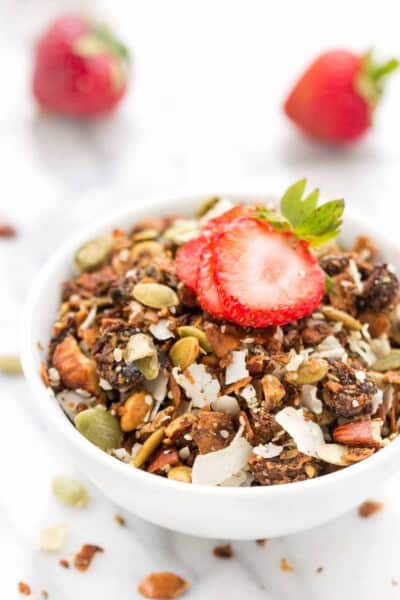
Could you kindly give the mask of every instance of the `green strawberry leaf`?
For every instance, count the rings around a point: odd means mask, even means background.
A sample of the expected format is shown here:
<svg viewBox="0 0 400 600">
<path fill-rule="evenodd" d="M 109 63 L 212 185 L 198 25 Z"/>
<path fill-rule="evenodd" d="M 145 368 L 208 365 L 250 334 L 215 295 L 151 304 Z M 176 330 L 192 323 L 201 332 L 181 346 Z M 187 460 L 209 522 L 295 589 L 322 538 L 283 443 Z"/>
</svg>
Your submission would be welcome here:
<svg viewBox="0 0 400 600">
<path fill-rule="evenodd" d="M 318 189 L 316 189 L 309 194 L 306 198 L 302 199 L 305 189 L 307 181 L 306 178 L 298 181 L 288 188 L 282 197 L 280 207 L 282 213 L 294 228 L 303 223 L 306 218 L 316 209 L 318 201 L 319 193 Z"/>
<path fill-rule="evenodd" d="M 278 212 L 269 209 L 265 207 L 259 207 L 256 214 L 255 219 L 268 222 L 273 228 L 279 231 L 285 231 L 292 230 L 290 223 Z"/>
<path fill-rule="evenodd" d="M 322 205 L 314 210 L 301 224 L 294 228 L 294 232 L 298 238 L 302 239 L 309 242 L 311 246 L 317 246 L 322 244 L 337 236 L 340 230 L 344 208 L 344 200 L 333 200 Z"/>
<path fill-rule="evenodd" d="M 128 62 L 130 57 L 128 48 L 114 35 L 108 25 L 104 24 L 97 24 L 94 28 L 93 32 L 97 39 L 105 45 L 108 49 L 110 53 L 120 60 Z"/>
</svg>

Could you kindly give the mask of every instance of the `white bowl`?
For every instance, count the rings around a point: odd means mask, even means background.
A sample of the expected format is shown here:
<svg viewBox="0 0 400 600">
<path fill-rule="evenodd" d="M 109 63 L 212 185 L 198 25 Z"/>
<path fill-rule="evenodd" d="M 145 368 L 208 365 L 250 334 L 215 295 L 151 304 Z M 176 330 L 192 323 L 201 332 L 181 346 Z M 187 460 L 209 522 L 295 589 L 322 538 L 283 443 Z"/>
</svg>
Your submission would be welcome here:
<svg viewBox="0 0 400 600">
<path fill-rule="evenodd" d="M 397 470 L 400 462 L 400 439 L 395 439 L 391 444 L 363 462 L 334 473 L 309 481 L 266 487 L 244 488 L 224 488 L 182 484 L 135 469 L 108 455 L 93 445 L 78 432 L 66 417 L 54 398 L 50 396 L 39 375 L 40 363 L 43 359 L 43 353 L 38 346 L 38 341 L 46 349 L 51 328 L 59 303 L 61 282 L 71 276 L 73 257 L 76 249 L 84 242 L 115 227 L 126 228 L 140 218 L 170 213 L 192 214 L 194 207 L 201 201 L 199 197 L 187 197 L 177 200 L 145 203 L 140 207 L 127 208 L 124 212 L 92 225 L 61 248 L 49 261 L 35 282 L 26 303 L 23 322 L 22 359 L 25 374 L 31 388 L 34 407 L 40 409 L 51 433 L 66 444 L 77 465 L 104 494 L 125 509 L 159 525 L 185 533 L 205 537 L 239 539 L 251 539 L 280 536 L 313 527 L 332 519 L 351 508 L 370 495 L 374 495 L 384 481 Z M 342 237 L 344 243 L 351 244 L 357 234 L 371 235 L 380 248 L 382 259 L 400 268 L 400 248 L 358 218 L 346 216 Z M 262 196 L 240 197 L 241 201 L 260 201 Z"/>
</svg>

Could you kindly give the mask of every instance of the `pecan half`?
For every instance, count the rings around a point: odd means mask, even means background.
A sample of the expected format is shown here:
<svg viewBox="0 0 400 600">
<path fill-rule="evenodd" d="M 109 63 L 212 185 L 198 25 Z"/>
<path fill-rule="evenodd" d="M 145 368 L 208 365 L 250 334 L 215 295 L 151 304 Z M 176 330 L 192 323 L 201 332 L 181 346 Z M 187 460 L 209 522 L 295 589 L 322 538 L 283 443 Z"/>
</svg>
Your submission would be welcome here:
<svg viewBox="0 0 400 600">
<path fill-rule="evenodd" d="M 347 423 L 339 426 L 335 428 L 332 434 L 333 438 L 337 443 L 349 446 L 372 448 L 380 448 L 382 445 L 381 431 L 382 427 L 382 422 L 379 418 L 371 421 L 367 420 Z"/>
<path fill-rule="evenodd" d="M 83 353 L 74 337 L 68 335 L 61 343 L 56 346 L 53 357 L 52 363 L 59 373 L 62 381 L 65 386 L 71 389 L 83 389 L 92 394 L 98 393 L 98 381 L 96 371 L 96 364 Z"/>
</svg>

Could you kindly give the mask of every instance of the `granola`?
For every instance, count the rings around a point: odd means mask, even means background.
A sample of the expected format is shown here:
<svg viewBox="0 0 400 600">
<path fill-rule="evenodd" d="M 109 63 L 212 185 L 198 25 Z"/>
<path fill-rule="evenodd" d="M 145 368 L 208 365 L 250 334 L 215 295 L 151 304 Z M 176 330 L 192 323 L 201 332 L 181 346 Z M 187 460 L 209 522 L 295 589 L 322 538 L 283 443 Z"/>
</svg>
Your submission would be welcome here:
<svg viewBox="0 0 400 600">
<path fill-rule="evenodd" d="M 251 235 L 264 235 L 250 208 L 234 207 L 225 199 L 211 203 L 209 211 L 197 218 L 169 217 L 140 221 L 129 231 L 114 230 L 106 240 L 94 241 L 78 251 L 76 266 L 78 272 L 62 285 L 60 310 L 52 331 L 46 363 L 41 368 L 42 377 L 69 418 L 88 439 L 132 469 L 139 468 L 156 475 L 187 483 L 239 486 L 273 485 L 313 479 L 367 458 L 398 436 L 400 369 L 394 359 L 382 361 L 400 346 L 398 305 L 399 283 L 392 266 L 379 263 L 379 255 L 372 240 L 360 237 L 350 250 L 331 242 L 310 251 L 314 278 L 323 269 L 329 283 L 311 313 L 273 325 L 259 325 L 265 314 L 254 311 L 255 327 L 243 322 L 242 305 L 233 306 L 230 296 L 220 310 L 231 311 L 232 319 L 215 314 L 215 300 L 204 310 L 204 287 L 198 293 L 177 274 L 177 252 L 217 225 L 222 231 L 224 215 L 240 210 Z M 239 227 L 236 220 L 226 235 L 227 243 Z M 264 208 L 261 216 L 271 223 L 271 213 Z"/>
</svg>

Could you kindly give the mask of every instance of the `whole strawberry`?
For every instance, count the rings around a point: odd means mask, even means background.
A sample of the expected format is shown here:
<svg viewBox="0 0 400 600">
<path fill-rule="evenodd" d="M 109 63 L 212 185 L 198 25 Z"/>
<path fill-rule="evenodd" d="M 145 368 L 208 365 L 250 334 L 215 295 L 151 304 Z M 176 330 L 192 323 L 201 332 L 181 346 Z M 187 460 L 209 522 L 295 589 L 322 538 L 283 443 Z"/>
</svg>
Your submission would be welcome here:
<svg viewBox="0 0 400 600">
<path fill-rule="evenodd" d="M 33 93 L 41 107 L 50 112 L 76 117 L 95 117 L 106 114 L 113 110 L 125 93 L 128 52 L 124 45 L 114 37 L 108 28 L 79 15 L 67 15 L 56 20 L 44 33 L 37 43 L 33 79 Z"/>
<path fill-rule="evenodd" d="M 343 144 L 356 141 L 370 128 L 374 111 L 382 95 L 382 82 L 385 76 L 398 67 L 398 61 L 393 59 L 381 65 L 374 64 L 370 53 L 362 55 L 339 49 L 325 52 L 316 59 L 303 74 L 292 90 L 285 102 L 284 109 L 288 117 L 305 133 L 324 142 L 336 144 Z"/>
</svg>

